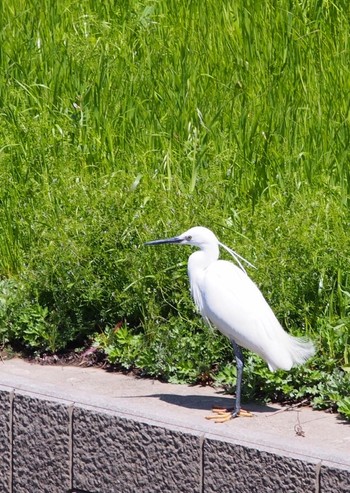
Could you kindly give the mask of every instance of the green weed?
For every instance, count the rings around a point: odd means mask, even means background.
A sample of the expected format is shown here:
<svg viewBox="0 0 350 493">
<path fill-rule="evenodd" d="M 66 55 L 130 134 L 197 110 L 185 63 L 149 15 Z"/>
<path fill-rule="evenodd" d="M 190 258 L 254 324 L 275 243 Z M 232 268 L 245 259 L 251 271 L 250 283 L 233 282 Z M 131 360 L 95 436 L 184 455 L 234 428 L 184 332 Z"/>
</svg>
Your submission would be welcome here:
<svg viewBox="0 0 350 493">
<path fill-rule="evenodd" d="M 204 327 L 192 308 L 186 274 L 187 249 L 141 247 L 145 240 L 176 234 L 197 223 L 209 227 L 259 268 L 251 273 L 285 327 L 293 333 L 310 335 L 317 343 L 318 355 L 304 370 L 272 376 L 255 357 L 248 358 L 245 379 L 247 396 L 303 399 L 307 395 L 318 406 L 334 406 L 349 417 L 347 379 L 349 364 L 349 149 L 349 5 L 345 2 L 301 2 L 223 1 L 219 8 L 214 0 L 205 3 L 157 0 L 55 2 L 47 0 L 41 3 L 5 0 L 0 6 L 0 332 L 2 339 L 36 350 L 55 352 L 94 336 L 111 360 L 126 366 L 139 366 L 145 373 L 177 381 L 235 380 L 228 341 Z M 344 385 L 336 380 L 342 374 Z"/>
</svg>

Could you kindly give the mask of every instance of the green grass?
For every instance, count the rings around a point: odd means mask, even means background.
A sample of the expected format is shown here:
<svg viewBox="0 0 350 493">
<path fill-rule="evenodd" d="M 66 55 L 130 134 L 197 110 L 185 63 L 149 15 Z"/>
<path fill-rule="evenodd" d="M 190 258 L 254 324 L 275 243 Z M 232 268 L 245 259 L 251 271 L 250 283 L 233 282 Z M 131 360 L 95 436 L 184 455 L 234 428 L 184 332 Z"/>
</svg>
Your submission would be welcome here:
<svg viewBox="0 0 350 493">
<path fill-rule="evenodd" d="M 180 232 L 197 223 L 209 227 L 259 268 L 249 273 L 259 285 L 285 327 L 293 333 L 310 335 L 317 343 L 317 356 L 303 369 L 271 375 L 259 358 L 249 355 L 245 378 L 247 396 L 300 399 L 308 395 L 317 407 L 337 407 L 348 417 L 350 288 L 349 270 L 350 106 L 349 6 L 347 2 L 235 1 L 189 1 L 45 1 L 40 3 L 4 0 L 0 11 L 0 340 L 36 351 L 57 351 L 91 340 L 103 347 L 111 361 L 142 368 L 144 373 L 178 381 L 235 380 L 228 341 L 203 326 L 189 297 L 185 265 L 189 250 L 172 248 L 148 249 L 141 245 L 147 240 Z"/>
</svg>

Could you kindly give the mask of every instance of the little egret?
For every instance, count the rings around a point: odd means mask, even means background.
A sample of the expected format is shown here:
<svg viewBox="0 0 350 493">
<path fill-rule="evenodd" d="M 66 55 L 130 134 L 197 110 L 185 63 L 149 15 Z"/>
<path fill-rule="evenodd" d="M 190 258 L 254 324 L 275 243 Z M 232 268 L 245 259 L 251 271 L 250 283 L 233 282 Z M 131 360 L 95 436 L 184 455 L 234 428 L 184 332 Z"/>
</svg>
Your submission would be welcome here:
<svg viewBox="0 0 350 493">
<path fill-rule="evenodd" d="M 314 354 L 315 350 L 312 342 L 304 339 L 294 337 L 285 332 L 257 286 L 248 276 L 241 262 L 251 265 L 245 259 L 219 241 L 211 230 L 204 227 L 193 227 L 179 236 L 147 242 L 146 245 L 156 245 L 170 243 L 194 246 L 200 248 L 189 256 L 188 263 L 188 272 L 192 296 L 197 307 L 204 320 L 211 323 L 229 339 L 232 345 L 235 356 L 237 367 L 236 398 L 233 410 L 213 409 L 220 417 L 213 416 L 219 423 L 241 415 L 252 415 L 241 409 L 241 388 L 244 363 L 241 347 L 248 349 L 256 353 L 266 361 L 271 372 L 278 369 L 289 370 L 294 366 L 302 364 Z M 219 260 L 219 245 L 228 251 L 237 262 L 238 266 L 229 261 Z"/>
</svg>

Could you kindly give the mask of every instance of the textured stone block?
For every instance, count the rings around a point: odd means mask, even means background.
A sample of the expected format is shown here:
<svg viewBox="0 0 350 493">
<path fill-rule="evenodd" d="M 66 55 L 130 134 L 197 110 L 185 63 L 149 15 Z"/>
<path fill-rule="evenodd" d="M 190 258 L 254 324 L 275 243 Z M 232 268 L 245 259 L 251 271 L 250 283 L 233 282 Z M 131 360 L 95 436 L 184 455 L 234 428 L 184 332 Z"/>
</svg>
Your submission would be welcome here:
<svg viewBox="0 0 350 493">
<path fill-rule="evenodd" d="M 70 487 L 70 455 L 69 408 L 59 401 L 43 400 L 26 395 L 16 394 L 14 400 L 13 431 L 13 491 L 17 493 L 41 492 L 49 493 L 68 492 Z"/>
<path fill-rule="evenodd" d="M 178 432 L 118 417 L 112 414 L 104 414 L 80 408 L 74 408 L 73 421 L 73 487 L 78 490 L 91 491 L 95 493 L 149 493 L 165 492 L 190 493 L 200 492 L 201 478 L 201 468 L 200 464 L 201 450 L 201 442 L 200 437 L 194 434 Z"/>
<path fill-rule="evenodd" d="M 0 491 L 3 493 L 8 493 L 10 490 L 11 459 L 11 448 L 10 439 L 11 441 L 10 432 L 11 434 L 10 425 L 11 401 L 11 392 L 0 390 Z"/>
<path fill-rule="evenodd" d="M 316 463 L 291 458 L 227 442 L 206 439 L 204 446 L 204 493 L 211 493 L 252 493 L 256 492 L 263 493 L 309 493 L 316 492 Z"/>
<path fill-rule="evenodd" d="M 350 469 L 344 469 L 325 466 L 327 465 L 322 465 L 320 475 L 320 493 L 350 493 Z"/>
</svg>

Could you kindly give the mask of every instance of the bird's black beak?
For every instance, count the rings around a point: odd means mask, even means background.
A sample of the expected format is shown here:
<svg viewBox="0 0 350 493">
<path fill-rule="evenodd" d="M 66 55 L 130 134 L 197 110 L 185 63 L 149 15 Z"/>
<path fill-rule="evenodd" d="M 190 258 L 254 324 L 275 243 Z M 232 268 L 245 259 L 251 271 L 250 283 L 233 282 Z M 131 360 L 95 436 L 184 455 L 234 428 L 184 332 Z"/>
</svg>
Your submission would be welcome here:
<svg viewBox="0 0 350 493">
<path fill-rule="evenodd" d="M 178 237 L 171 237 L 173 238 L 155 240 L 144 243 L 144 245 L 152 245 L 167 244 L 176 243 L 180 243 L 184 240 L 182 238 Z"/>
</svg>

